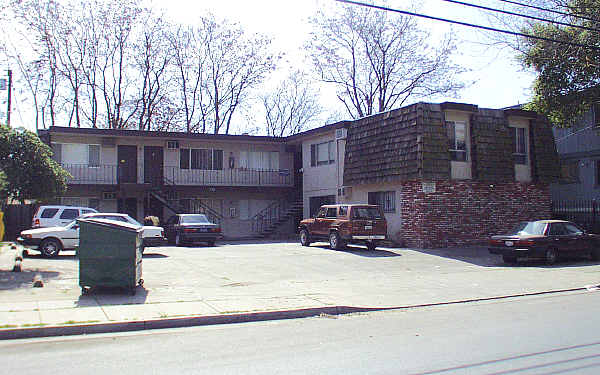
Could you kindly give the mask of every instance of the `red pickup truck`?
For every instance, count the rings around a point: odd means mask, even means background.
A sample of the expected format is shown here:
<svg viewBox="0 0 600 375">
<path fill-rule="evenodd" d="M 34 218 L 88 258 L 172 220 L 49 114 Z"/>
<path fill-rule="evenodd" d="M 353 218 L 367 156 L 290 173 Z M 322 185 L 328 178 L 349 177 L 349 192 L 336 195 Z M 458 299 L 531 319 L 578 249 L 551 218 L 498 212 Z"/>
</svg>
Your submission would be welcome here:
<svg viewBox="0 0 600 375">
<path fill-rule="evenodd" d="M 316 217 L 302 220 L 299 225 L 300 241 L 303 246 L 309 246 L 311 242 L 322 240 L 329 241 L 331 249 L 341 249 L 347 244 L 359 244 L 366 245 L 369 250 L 374 250 L 382 240 L 385 240 L 387 235 L 387 223 L 384 215 L 379 206 L 362 204 L 339 204 L 335 205 L 325 205 L 320 207 Z"/>
</svg>

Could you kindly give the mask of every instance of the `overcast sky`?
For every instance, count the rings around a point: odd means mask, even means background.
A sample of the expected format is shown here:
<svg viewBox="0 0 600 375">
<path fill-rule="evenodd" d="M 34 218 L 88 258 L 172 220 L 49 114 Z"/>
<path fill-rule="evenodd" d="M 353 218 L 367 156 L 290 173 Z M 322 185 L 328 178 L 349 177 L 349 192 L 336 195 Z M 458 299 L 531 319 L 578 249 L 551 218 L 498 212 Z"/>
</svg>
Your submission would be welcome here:
<svg viewBox="0 0 600 375">
<path fill-rule="evenodd" d="M 340 4 L 333 0 L 227 0 L 190 2 L 186 0 L 153 0 L 153 4 L 158 8 L 166 9 L 167 14 L 174 19 L 184 22 L 193 22 L 196 17 L 209 10 L 217 16 L 240 22 L 250 31 L 265 33 L 273 37 L 274 46 L 284 51 L 292 62 L 302 63 L 302 46 L 307 39 L 311 29 L 307 19 L 319 9 L 329 9 Z M 530 99 L 533 74 L 524 72 L 511 51 L 504 51 L 481 44 L 487 40 L 475 29 L 454 25 L 453 29 L 461 41 L 459 48 L 460 57 L 456 61 L 472 71 L 464 77 L 468 80 L 477 82 L 471 87 L 463 91 L 461 97 L 447 97 L 442 100 L 460 101 L 485 107 L 498 108 L 526 102 Z M 421 13 L 435 16 L 484 25 L 488 24 L 485 16 L 479 11 L 439 0 L 426 0 L 422 2 Z M 449 24 L 430 20 L 421 20 L 421 25 L 435 35 L 439 35 L 449 29 Z M 387 5 L 391 8 L 402 8 L 410 4 L 409 0 L 388 0 Z M 486 1 L 489 6 L 499 6 L 499 1 Z M 383 4 L 383 2 L 375 0 L 375 4 Z M 477 4 L 487 4 L 484 0 Z"/>
<path fill-rule="evenodd" d="M 249 32 L 258 32 L 272 36 L 274 48 L 285 53 L 287 62 L 297 68 L 305 66 L 303 48 L 311 30 L 308 19 L 320 9 L 327 11 L 343 5 L 333 0 L 198 0 L 146 0 L 150 6 L 162 11 L 173 22 L 193 24 L 201 15 L 212 12 L 216 17 L 238 22 Z M 452 26 L 459 40 L 457 62 L 471 71 L 463 76 L 466 81 L 475 81 L 472 86 L 462 91 L 460 97 L 448 97 L 431 99 L 436 102 L 449 101 L 457 101 L 490 108 L 499 108 L 526 102 L 531 98 L 531 87 L 534 75 L 523 71 L 512 52 L 484 45 L 485 38 L 476 30 L 460 26 Z M 485 16 L 480 12 L 458 5 L 438 0 L 422 0 L 420 13 L 484 25 L 488 23 Z M 336 98 L 334 88 L 321 85 L 322 104 L 331 112 L 335 110 L 343 111 Z M 420 20 L 421 26 L 432 33 L 434 39 L 450 29 L 448 24 L 431 20 Z M 23 104 L 13 109 L 13 123 L 33 124 L 28 118 L 29 108 Z M 392 8 L 404 8 L 411 2 L 407 0 L 389 0 L 386 5 Z M 277 84 L 283 73 L 275 73 L 265 83 L 265 87 Z M 498 0 L 483 0 L 476 3 L 492 6 L 500 6 Z M 0 103 L 5 102 L 6 91 L 1 91 L 0 96 Z M 4 117 L 6 104 L 2 104 L 0 112 Z M 260 126 L 260 115 L 255 115 L 256 125 Z M 380 1 L 375 0 L 375 4 L 384 4 Z M 3 68 L 2 75 L 6 74 Z"/>
</svg>

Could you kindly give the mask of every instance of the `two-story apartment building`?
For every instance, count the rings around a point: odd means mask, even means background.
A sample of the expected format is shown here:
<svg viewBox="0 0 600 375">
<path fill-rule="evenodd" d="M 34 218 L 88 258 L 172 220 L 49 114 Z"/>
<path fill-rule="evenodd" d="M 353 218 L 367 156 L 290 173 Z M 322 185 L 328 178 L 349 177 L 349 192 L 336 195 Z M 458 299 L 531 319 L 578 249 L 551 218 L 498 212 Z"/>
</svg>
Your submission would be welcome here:
<svg viewBox="0 0 600 375">
<path fill-rule="evenodd" d="M 391 239 L 406 246 L 429 247 L 449 246 L 483 241 L 490 235 L 505 231 L 519 221 L 551 217 L 551 205 L 548 185 L 559 177 L 558 162 L 551 131 L 546 120 L 533 112 L 514 109 L 501 110 L 481 109 L 474 105 L 455 103 L 418 103 L 409 106 L 349 122 L 334 124 L 290 137 L 288 143 L 302 143 L 304 179 L 304 214 L 309 217 L 320 203 L 370 203 L 382 206 L 388 221 L 388 233 Z"/>
<path fill-rule="evenodd" d="M 551 130 L 546 120 L 535 113 L 518 109 L 494 110 L 461 103 L 419 103 L 361 119 L 327 125 L 285 138 L 69 128 L 51 128 L 39 133 L 55 150 L 55 157 L 74 176 L 61 202 L 96 207 L 103 211 L 126 212 L 139 219 L 150 214 L 164 218 L 174 211 L 205 212 L 221 222 L 226 236 L 239 237 L 258 235 L 267 227 L 286 224 L 286 231 L 294 233 L 294 209 L 301 207 L 304 217 L 312 216 L 323 203 L 369 203 L 381 205 L 388 220 L 389 238 L 406 246 L 429 247 L 448 246 L 481 241 L 491 234 L 505 231 L 519 221 L 551 217 L 550 183 L 556 181 L 559 174 L 558 159 Z"/>
<path fill-rule="evenodd" d="M 38 133 L 53 148 L 55 158 L 73 177 L 69 181 L 67 194 L 59 199 L 64 204 L 90 206 L 104 212 L 120 212 L 127 213 L 141 221 L 145 216 L 153 215 L 165 220 L 175 212 L 205 212 L 212 220 L 220 222 L 227 237 L 243 237 L 256 234 L 257 221 L 268 207 L 283 200 L 287 201 L 295 199 L 295 178 L 294 153 L 288 150 L 283 138 L 237 135 L 215 135 L 126 130 L 52 127 Z"/>
</svg>

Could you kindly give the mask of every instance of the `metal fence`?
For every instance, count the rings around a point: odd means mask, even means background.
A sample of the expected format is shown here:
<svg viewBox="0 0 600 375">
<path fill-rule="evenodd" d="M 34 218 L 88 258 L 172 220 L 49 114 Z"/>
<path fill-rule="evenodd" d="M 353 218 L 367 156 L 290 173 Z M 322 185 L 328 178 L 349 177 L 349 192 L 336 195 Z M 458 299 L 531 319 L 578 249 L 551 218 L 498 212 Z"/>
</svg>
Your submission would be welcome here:
<svg viewBox="0 0 600 375">
<path fill-rule="evenodd" d="M 552 212 L 553 218 L 573 221 L 592 233 L 596 233 L 600 234 L 600 202 L 593 200 L 578 200 L 576 201 L 554 201 L 552 204 Z"/>
</svg>

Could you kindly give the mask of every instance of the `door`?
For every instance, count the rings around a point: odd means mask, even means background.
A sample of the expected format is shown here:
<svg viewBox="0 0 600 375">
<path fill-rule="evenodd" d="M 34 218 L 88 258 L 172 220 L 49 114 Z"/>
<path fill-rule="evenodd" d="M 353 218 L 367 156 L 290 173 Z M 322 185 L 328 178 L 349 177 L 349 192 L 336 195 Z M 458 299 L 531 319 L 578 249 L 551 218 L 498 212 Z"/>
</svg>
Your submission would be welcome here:
<svg viewBox="0 0 600 375">
<path fill-rule="evenodd" d="M 144 182 L 149 183 L 156 186 L 163 184 L 163 166 L 164 162 L 163 155 L 163 147 L 157 146 L 144 146 Z"/>
<path fill-rule="evenodd" d="M 119 145 L 117 153 L 118 153 L 118 183 L 137 183 L 137 146 L 133 145 Z"/>
<path fill-rule="evenodd" d="M 563 223 L 560 222 L 556 223 L 551 223 L 548 232 L 549 237 L 553 246 L 560 254 L 564 253 L 567 254 L 573 251 L 574 241 L 572 237 L 567 232 L 565 228 Z"/>
<path fill-rule="evenodd" d="M 137 218 L 137 198 L 126 198 L 124 199 L 118 199 L 117 204 L 117 210 L 120 214 L 121 213 L 127 214 L 138 221 Z"/>
</svg>

